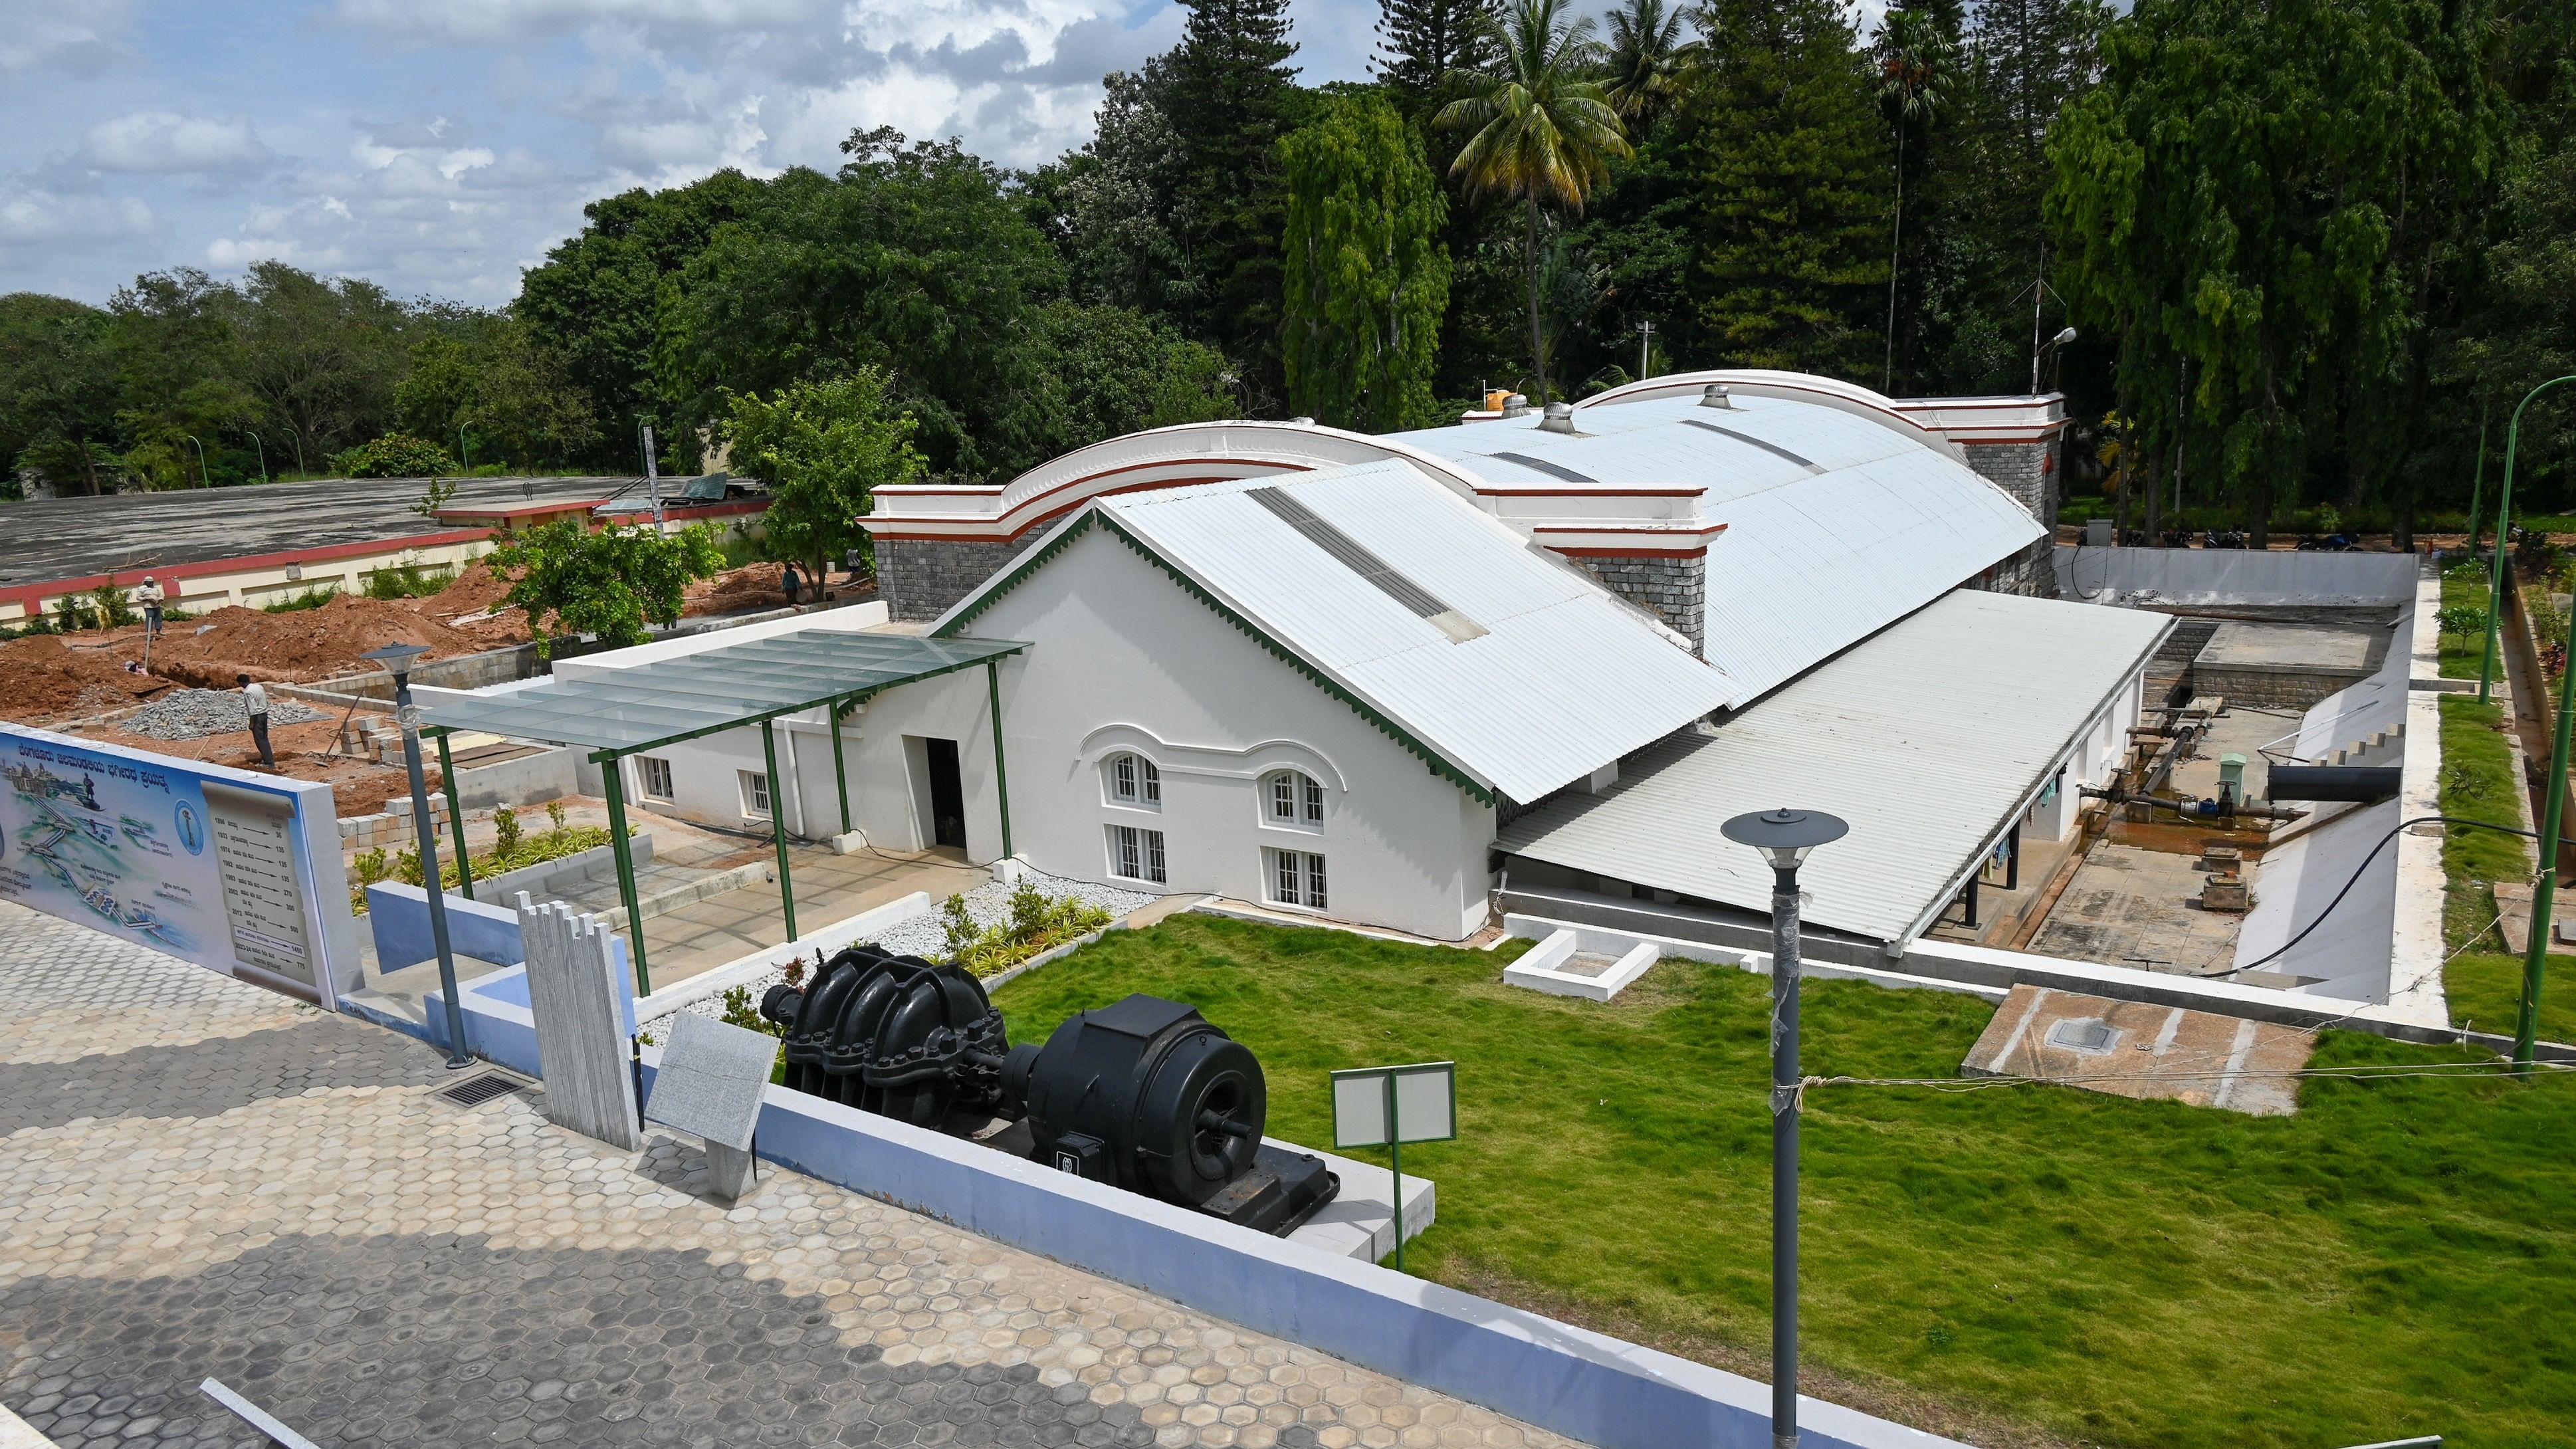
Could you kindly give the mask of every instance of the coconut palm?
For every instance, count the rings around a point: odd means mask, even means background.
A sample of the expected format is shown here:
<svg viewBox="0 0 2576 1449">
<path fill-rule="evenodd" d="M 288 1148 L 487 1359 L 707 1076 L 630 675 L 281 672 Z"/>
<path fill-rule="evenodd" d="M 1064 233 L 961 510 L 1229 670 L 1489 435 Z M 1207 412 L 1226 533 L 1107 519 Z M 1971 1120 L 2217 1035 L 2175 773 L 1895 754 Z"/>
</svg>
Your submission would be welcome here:
<svg viewBox="0 0 2576 1449">
<path fill-rule="evenodd" d="M 1522 200 L 1525 226 L 1524 256 L 1530 331 L 1539 402 L 1549 395 L 1539 301 L 1540 208 L 1544 203 L 1579 213 L 1593 189 L 1607 180 L 1609 158 L 1632 152 L 1619 116 L 1594 73 L 1597 62 L 1592 19 L 1570 17 L 1568 0 L 1513 0 L 1501 14 L 1482 21 L 1490 59 L 1486 72 L 1452 72 L 1448 80 L 1462 95 L 1439 112 L 1434 123 L 1443 128 L 1474 131 L 1451 167 L 1469 195 L 1503 194 Z"/>
<path fill-rule="evenodd" d="M 1605 95 L 1622 117 L 1641 125 L 1648 123 L 1678 87 L 1699 47 L 1682 39 L 1685 14 L 1662 0 L 1629 0 L 1625 8 L 1612 10 L 1607 18 L 1606 68 L 1608 83 Z"/>
<path fill-rule="evenodd" d="M 1892 118 L 1896 136 L 1895 202 L 1891 241 L 1891 263 L 1883 391 L 1892 387 L 1893 355 L 1903 203 L 1903 173 L 1906 137 L 1918 125 L 1928 126 L 1946 100 L 1946 90 L 1954 71 L 1955 53 L 1951 40 L 1932 12 L 1899 6 L 1887 10 L 1874 50 L 1880 67 L 1879 93 Z"/>
</svg>

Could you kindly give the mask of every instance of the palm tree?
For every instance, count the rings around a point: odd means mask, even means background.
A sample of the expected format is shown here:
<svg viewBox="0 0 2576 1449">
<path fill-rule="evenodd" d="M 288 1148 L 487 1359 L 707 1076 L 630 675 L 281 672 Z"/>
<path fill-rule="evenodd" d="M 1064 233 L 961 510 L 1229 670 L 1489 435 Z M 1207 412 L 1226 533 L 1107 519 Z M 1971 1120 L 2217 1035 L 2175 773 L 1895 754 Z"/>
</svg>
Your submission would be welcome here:
<svg viewBox="0 0 2576 1449">
<path fill-rule="evenodd" d="M 1614 9 L 1608 16 L 1607 64 L 1608 84 L 1605 96 L 1623 118 L 1645 125 L 1677 88 L 1699 49 L 1696 43 L 1682 41 L 1683 11 L 1667 6 L 1666 0 L 1629 0 L 1626 9 Z"/>
<path fill-rule="evenodd" d="M 1895 206 L 1891 242 L 1891 263 L 1883 391 L 1892 388 L 1898 261 L 1901 245 L 1904 152 L 1907 133 L 1917 125 L 1929 125 L 1944 102 L 1955 59 L 1951 39 L 1931 12 L 1892 6 L 1886 13 L 1875 47 L 1880 68 L 1879 95 L 1891 112 L 1896 135 Z"/>
<path fill-rule="evenodd" d="M 1492 60 L 1489 72 L 1452 72 L 1449 81 L 1465 94 L 1439 111 L 1435 125 L 1474 131 L 1451 168 L 1471 198 L 1483 194 L 1515 195 L 1523 202 L 1525 225 L 1524 259 L 1533 365 L 1541 404 L 1549 392 L 1539 301 L 1539 208 L 1543 202 L 1580 212 L 1592 190 L 1607 179 L 1609 158 L 1632 154 L 1624 128 L 1601 83 L 1592 77 L 1597 61 L 1591 18 L 1571 19 L 1567 0 L 1512 0 L 1505 13 L 1482 22 Z"/>
</svg>

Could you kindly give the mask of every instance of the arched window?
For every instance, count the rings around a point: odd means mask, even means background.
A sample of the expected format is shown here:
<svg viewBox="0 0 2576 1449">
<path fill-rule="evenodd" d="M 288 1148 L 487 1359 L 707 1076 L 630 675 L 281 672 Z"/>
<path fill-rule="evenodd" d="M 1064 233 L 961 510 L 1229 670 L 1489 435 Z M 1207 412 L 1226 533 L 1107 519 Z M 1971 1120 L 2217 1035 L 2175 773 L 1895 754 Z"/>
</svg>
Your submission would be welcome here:
<svg viewBox="0 0 2576 1449">
<path fill-rule="evenodd" d="M 1294 828 L 1318 828 L 1324 820 L 1325 798 L 1322 786 L 1311 777 L 1299 771 L 1283 770 L 1264 775 L 1261 785 L 1264 820 L 1270 825 Z"/>
<path fill-rule="evenodd" d="M 1159 809 L 1161 802 L 1160 770 L 1152 761 L 1132 752 L 1123 752 L 1110 757 L 1108 763 L 1108 791 L 1113 803 L 1146 809 Z"/>
</svg>

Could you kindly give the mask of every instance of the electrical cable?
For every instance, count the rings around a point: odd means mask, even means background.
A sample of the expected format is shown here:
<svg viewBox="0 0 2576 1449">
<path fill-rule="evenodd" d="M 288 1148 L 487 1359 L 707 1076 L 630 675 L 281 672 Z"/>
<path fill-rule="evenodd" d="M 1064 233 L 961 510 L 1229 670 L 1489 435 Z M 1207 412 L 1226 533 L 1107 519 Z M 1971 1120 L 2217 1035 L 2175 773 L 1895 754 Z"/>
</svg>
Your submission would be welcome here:
<svg viewBox="0 0 2576 1449">
<path fill-rule="evenodd" d="M 2415 825 L 2434 822 L 2494 830 L 2537 840 L 2539 831 L 2503 826 L 2485 821 L 2436 814 L 2404 820 L 2377 843 L 2348 881 L 2307 926 L 2276 950 L 2246 965 L 2232 968 L 2228 975 L 2253 970 L 2287 953 L 2314 931 L 2359 882 L 2379 853 L 2402 832 Z M 2576 839 L 2562 834 L 2559 838 L 2560 845 L 2576 844 Z M 2555 865 L 2543 865 L 2544 872 L 2554 874 Z"/>
</svg>

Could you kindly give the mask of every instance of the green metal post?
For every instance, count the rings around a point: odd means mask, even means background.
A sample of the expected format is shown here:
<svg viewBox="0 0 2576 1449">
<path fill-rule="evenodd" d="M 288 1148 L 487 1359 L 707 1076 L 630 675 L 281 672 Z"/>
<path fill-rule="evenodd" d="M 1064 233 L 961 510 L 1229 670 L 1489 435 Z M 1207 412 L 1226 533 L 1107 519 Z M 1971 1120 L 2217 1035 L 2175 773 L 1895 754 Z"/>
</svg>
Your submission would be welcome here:
<svg viewBox="0 0 2576 1449">
<path fill-rule="evenodd" d="M 2518 1071 L 2530 1072 L 2534 1059 L 2538 1010 L 2545 973 L 2564 802 L 2568 781 L 2571 727 L 2576 727 L 2576 667 L 2570 667 L 2563 676 L 2541 836 L 2540 869 L 2534 886 L 2531 928 L 2516 1032 L 2515 1063 Z M 2517 453 L 2519 421 L 2523 411 L 2540 392 L 2562 383 L 2576 382 L 2576 373 L 2547 381 L 2532 389 L 2517 407 L 2509 426 L 2503 486 L 2509 498 Z M 2503 534 L 2499 531 L 2498 554 L 2503 555 Z"/>
<path fill-rule="evenodd" d="M 783 827 L 782 793 L 777 769 L 774 728 L 772 720 L 763 720 L 761 724 L 773 834 L 782 898 L 782 908 L 787 941 L 798 939 L 790 875 L 789 855 Z"/>
<path fill-rule="evenodd" d="M 444 792 L 446 798 L 462 893 L 467 900 L 475 900 L 470 860 L 448 733 L 442 729 L 436 738 Z"/>
<path fill-rule="evenodd" d="M 629 944 L 637 997 L 650 995 L 645 946 L 623 800 L 622 760 L 611 751 L 592 756 L 603 767 L 604 791 L 609 818 L 612 852 L 622 903 L 625 909 Z"/>
<path fill-rule="evenodd" d="M 995 760 L 997 794 L 999 803 L 1003 858 L 1007 860 L 1014 856 L 1007 788 L 1002 725 L 998 688 L 998 659 L 987 660 L 990 721 Z"/>
<path fill-rule="evenodd" d="M 1395 1238 L 1394 1265 L 1397 1272 L 1404 1272 L 1405 1246 L 1402 1206 L 1401 1135 L 1395 1079 L 1391 1073 L 1386 1079 L 1388 1088 L 1387 1108 L 1392 1164 L 1393 1227 Z"/>
<path fill-rule="evenodd" d="M 837 701 L 827 706 L 827 719 L 832 741 L 842 834 L 847 836 L 853 828 L 847 786 L 844 745 L 841 734 L 842 713 L 840 705 Z"/>
<path fill-rule="evenodd" d="M 2478 699 L 2482 704 L 2491 700 L 2495 658 L 2500 626 L 2500 615 L 2512 490 L 2511 448 L 2509 444 L 2507 465 L 2499 505 L 2499 528 L 2491 569 L 2490 595 L 2481 665 Z"/>
</svg>

